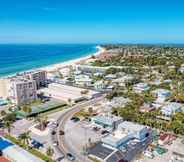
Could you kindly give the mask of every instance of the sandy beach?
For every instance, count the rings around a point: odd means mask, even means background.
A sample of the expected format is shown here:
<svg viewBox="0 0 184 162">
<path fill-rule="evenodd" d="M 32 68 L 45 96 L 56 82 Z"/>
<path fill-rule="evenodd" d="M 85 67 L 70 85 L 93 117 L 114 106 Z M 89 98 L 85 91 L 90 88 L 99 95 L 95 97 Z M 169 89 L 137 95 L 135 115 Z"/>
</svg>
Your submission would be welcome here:
<svg viewBox="0 0 184 162">
<path fill-rule="evenodd" d="M 59 69 L 64 68 L 68 66 L 72 66 L 80 63 L 81 62 L 89 60 L 91 57 L 92 56 L 97 56 L 106 51 L 105 50 L 105 49 L 100 46 L 95 47 L 99 50 L 95 53 L 92 53 L 86 56 L 71 60 L 55 64 L 54 64 L 40 68 L 38 69 L 43 70 L 44 70 L 48 72 L 55 71 L 57 69 Z"/>
</svg>

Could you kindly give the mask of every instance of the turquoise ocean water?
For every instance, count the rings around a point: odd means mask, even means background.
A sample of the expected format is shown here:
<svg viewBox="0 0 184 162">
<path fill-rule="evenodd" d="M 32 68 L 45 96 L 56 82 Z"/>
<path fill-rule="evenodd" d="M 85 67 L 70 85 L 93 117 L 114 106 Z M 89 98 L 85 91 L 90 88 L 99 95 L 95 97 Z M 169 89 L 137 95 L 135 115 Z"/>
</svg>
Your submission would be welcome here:
<svg viewBox="0 0 184 162">
<path fill-rule="evenodd" d="M 97 50 L 96 45 L 87 45 L 69 44 L 71 45 L 65 44 L 53 44 L 29 45 L 17 44 L 19 45 L 11 44 L 7 44 L 5 45 L 1 44 L 0 47 L 0 77 L 17 73 L 18 72 L 24 71 L 49 65 L 74 59 L 89 55 L 90 54 L 97 52 Z"/>
</svg>

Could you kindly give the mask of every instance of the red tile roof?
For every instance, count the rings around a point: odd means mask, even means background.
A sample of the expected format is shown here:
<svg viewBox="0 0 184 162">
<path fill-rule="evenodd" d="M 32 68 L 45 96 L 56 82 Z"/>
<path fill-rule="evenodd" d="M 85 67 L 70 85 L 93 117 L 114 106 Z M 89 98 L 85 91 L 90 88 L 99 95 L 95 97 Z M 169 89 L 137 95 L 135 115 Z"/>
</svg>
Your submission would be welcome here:
<svg viewBox="0 0 184 162">
<path fill-rule="evenodd" d="M 4 157 L 2 156 L 0 156 L 0 162 L 12 162 L 10 161 Z"/>
</svg>

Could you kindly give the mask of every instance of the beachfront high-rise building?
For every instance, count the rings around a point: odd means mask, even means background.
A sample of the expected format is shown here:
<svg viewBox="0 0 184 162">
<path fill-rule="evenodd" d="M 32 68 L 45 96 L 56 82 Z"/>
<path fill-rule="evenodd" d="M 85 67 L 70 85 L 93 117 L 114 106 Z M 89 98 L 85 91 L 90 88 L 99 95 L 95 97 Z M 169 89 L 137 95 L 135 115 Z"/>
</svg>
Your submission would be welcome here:
<svg viewBox="0 0 184 162">
<path fill-rule="evenodd" d="M 9 96 L 9 97 L 14 104 L 19 105 L 27 103 L 33 101 L 37 99 L 37 92 L 36 81 L 32 80 L 25 79 L 19 78 L 15 78 L 10 81 Z"/>
<path fill-rule="evenodd" d="M 36 82 L 37 89 L 41 89 L 39 88 L 46 85 L 47 76 L 46 71 L 40 70 L 34 70 L 36 71 L 27 72 L 25 73 L 25 77 L 31 80 L 37 81 Z"/>
</svg>

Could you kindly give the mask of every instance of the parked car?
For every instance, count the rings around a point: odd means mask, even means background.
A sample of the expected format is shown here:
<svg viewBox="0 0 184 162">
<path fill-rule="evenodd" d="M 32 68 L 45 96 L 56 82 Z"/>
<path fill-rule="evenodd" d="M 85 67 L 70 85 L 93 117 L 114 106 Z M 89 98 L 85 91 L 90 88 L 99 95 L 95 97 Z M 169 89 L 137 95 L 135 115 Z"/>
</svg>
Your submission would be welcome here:
<svg viewBox="0 0 184 162">
<path fill-rule="evenodd" d="M 102 130 L 101 134 L 104 135 L 111 133 L 110 132 L 106 130 Z"/>
<path fill-rule="evenodd" d="M 56 133 L 56 131 L 52 131 L 52 133 L 50 134 L 55 135 Z"/>
<path fill-rule="evenodd" d="M 53 144 L 53 146 L 58 146 L 59 145 L 58 141 L 54 141 Z"/>
<path fill-rule="evenodd" d="M 60 130 L 59 133 L 59 135 L 64 135 L 65 134 L 64 131 Z"/>
<path fill-rule="evenodd" d="M 56 162 L 61 162 L 64 158 L 66 156 L 63 155 L 59 157 L 56 159 Z"/>
<path fill-rule="evenodd" d="M 70 153 L 67 153 L 66 158 L 71 161 L 74 161 L 75 160 L 75 156 Z"/>
<path fill-rule="evenodd" d="M 73 117 L 70 119 L 74 122 L 77 122 L 81 120 L 77 117 Z"/>
<path fill-rule="evenodd" d="M 93 130 L 96 131 L 96 132 L 100 130 L 101 129 L 97 127 L 93 127 Z"/>
</svg>

